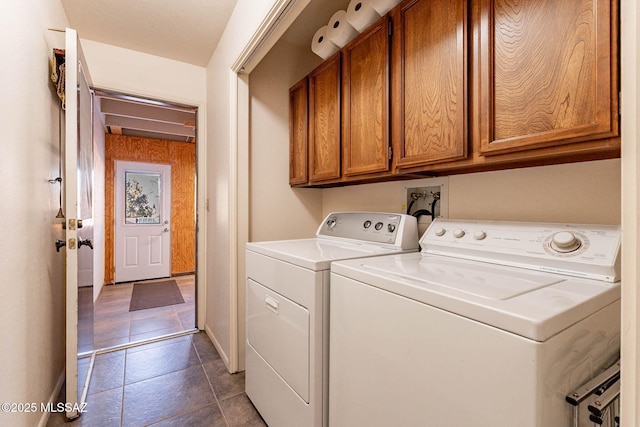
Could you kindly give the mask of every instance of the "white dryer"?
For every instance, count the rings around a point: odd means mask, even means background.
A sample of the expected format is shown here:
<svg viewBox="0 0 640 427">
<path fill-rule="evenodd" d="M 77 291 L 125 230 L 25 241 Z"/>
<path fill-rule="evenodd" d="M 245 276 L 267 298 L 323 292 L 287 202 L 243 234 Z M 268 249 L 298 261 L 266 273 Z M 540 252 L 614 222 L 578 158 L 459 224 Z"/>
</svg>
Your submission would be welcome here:
<svg viewBox="0 0 640 427">
<path fill-rule="evenodd" d="M 422 252 L 332 263 L 330 314 L 330 426 L 348 426 L 555 427 L 571 426 L 571 409 L 564 397 L 620 357 L 620 294 L 619 271 L 620 227 L 612 226 L 463 221 L 436 219 L 420 240 Z"/>
<path fill-rule="evenodd" d="M 359 212 L 329 214 L 317 230 L 316 238 L 252 243 L 246 245 L 247 304 L 246 311 L 247 332 L 245 386 L 247 395 L 270 427 L 291 426 L 326 426 L 328 402 L 328 316 L 330 265 L 332 261 L 418 251 L 418 234 L 416 217 L 398 214 Z"/>
</svg>

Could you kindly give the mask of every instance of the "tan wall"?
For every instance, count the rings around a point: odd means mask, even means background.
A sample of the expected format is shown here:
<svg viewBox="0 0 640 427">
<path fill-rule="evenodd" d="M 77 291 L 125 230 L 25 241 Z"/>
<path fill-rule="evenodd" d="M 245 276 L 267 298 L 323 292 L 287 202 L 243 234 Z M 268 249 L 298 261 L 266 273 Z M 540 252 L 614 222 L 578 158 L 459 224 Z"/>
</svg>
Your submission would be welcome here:
<svg viewBox="0 0 640 427">
<path fill-rule="evenodd" d="M 253 71 L 250 78 L 251 113 L 250 164 L 250 228 L 249 241 L 275 240 L 306 237 L 313 237 L 316 229 L 321 220 L 322 190 L 289 188 L 289 88 L 303 77 L 308 66 L 320 60 L 308 50 L 282 42 L 277 44 L 267 56 Z"/>
<path fill-rule="evenodd" d="M 0 157 L 0 194 L 3 205 L 0 214 L 2 250 L 0 254 L 0 355 L 0 402 L 19 403 L 35 402 L 38 406 L 56 396 L 62 383 L 65 358 L 65 287 L 64 278 L 65 248 L 56 253 L 54 241 L 65 238 L 60 221 L 55 218 L 59 205 L 59 184 L 46 182 L 59 176 L 59 104 L 50 87 L 48 64 L 52 49 L 64 47 L 64 33 L 48 31 L 47 27 L 64 28 L 69 26 L 59 1 L 30 1 L 13 3 L 1 2 L 3 57 L 11 66 L 2 70 L 3 87 L 0 108 L 3 131 L 2 153 Z M 25 427 L 45 425 L 48 414 L 38 411 L 0 412 L 0 426 Z"/>
<path fill-rule="evenodd" d="M 448 212 L 450 218 L 463 219 L 587 223 L 620 224 L 621 208 L 621 168 L 619 159 L 597 161 L 449 176 L 448 180 L 449 194 Z M 362 210 L 400 212 L 406 197 L 406 181 L 341 187 L 323 190 L 323 216 L 333 211 L 350 210 Z"/>
<path fill-rule="evenodd" d="M 114 278 L 114 173 L 116 160 L 135 161 L 153 163 L 171 164 L 172 168 L 171 235 L 171 274 L 177 274 L 195 271 L 195 143 L 190 143 L 161 140 L 106 134 L 105 164 L 105 283 L 112 283 Z"/>
</svg>

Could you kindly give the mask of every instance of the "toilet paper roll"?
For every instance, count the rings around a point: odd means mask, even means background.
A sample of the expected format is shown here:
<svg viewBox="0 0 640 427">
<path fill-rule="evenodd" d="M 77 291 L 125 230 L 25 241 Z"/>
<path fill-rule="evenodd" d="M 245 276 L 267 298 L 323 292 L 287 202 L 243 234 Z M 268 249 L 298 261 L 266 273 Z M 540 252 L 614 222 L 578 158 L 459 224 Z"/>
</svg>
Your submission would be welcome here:
<svg viewBox="0 0 640 427">
<path fill-rule="evenodd" d="M 351 0 L 347 9 L 347 20 L 358 32 L 362 32 L 366 29 L 373 23 L 381 17 L 371 5 L 372 0 Z"/>
<path fill-rule="evenodd" d="M 401 0 L 371 0 L 370 3 L 371 7 L 381 16 L 386 14 L 394 7 L 399 4 Z"/>
<path fill-rule="evenodd" d="M 326 35 L 334 44 L 341 48 L 358 35 L 358 31 L 348 22 L 346 10 L 339 10 L 338 12 L 334 13 L 329 22 Z"/>
<path fill-rule="evenodd" d="M 336 46 L 327 36 L 326 33 L 329 27 L 325 25 L 316 31 L 314 35 L 312 40 L 311 47 L 312 51 L 317 55 L 326 60 L 340 49 Z"/>
</svg>

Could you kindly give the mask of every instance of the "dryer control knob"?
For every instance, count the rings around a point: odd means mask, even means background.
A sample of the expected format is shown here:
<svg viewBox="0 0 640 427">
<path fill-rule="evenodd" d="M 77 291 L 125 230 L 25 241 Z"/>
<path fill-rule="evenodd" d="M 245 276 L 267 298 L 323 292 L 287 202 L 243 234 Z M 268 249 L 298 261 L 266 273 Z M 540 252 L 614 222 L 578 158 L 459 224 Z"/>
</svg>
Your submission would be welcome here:
<svg viewBox="0 0 640 427">
<path fill-rule="evenodd" d="M 481 230 L 476 230 L 474 234 L 474 239 L 477 240 L 482 240 L 486 238 L 486 234 L 485 232 Z"/>
<path fill-rule="evenodd" d="M 443 228 L 438 228 L 435 230 L 435 234 L 438 238 L 439 237 L 443 236 L 446 232 L 447 231 Z"/>
<path fill-rule="evenodd" d="M 453 233 L 454 237 L 458 238 L 462 238 L 465 234 L 465 231 L 461 229 L 457 229 L 453 231 Z"/>
</svg>

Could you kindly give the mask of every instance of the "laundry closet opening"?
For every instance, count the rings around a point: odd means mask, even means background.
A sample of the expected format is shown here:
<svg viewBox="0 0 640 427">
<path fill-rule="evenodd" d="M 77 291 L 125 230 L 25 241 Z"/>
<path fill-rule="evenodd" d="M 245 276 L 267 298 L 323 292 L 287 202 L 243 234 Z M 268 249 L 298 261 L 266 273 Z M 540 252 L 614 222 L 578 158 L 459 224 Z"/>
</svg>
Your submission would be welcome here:
<svg viewBox="0 0 640 427">
<path fill-rule="evenodd" d="M 188 331 L 196 329 L 196 219 L 197 191 L 196 126 L 197 108 L 189 106 L 99 90 L 94 90 L 95 118 L 99 117 L 105 134 L 104 149 L 104 199 L 105 283 L 94 305 L 94 346 L 97 350 Z"/>
</svg>

